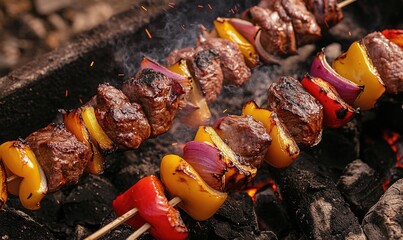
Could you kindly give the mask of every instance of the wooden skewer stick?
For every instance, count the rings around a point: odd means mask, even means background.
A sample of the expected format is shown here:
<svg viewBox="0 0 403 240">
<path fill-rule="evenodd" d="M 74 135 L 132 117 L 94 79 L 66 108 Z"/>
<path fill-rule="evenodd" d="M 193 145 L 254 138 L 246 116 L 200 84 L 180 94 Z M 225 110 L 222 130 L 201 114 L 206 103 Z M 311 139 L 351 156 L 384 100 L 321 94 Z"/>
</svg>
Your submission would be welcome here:
<svg viewBox="0 0 403 240">
<path fill-rule="evenodd" d="M 11 176 L 6 179 L 6 183 L 9 183 L 19 178 L 17 175 L 13 175 Z"/>
<path fill-rule="evenodd" d="M 339 8 L 342 8 L 358 0 L 346 0 L 337 4 Z"/>
<path fill-rule="evenodd" d="M 138 208 L 134 208 L 132 209 L 116 219 L 103 227 L 86 238 L 83 240 L 94 240 L 98 239 L 106 234 L 132 217 L 138 212 Z M 146 231 L 152 226 L 147 223 L 146 223 L 141 227 L 128 238 L 132 239 L 136 239 L 138 237 Z M 175 197 L 169 201 L 170 205 L 173 206 L 177 205 L 182 200 L 178 197 Z"/>
</svg>

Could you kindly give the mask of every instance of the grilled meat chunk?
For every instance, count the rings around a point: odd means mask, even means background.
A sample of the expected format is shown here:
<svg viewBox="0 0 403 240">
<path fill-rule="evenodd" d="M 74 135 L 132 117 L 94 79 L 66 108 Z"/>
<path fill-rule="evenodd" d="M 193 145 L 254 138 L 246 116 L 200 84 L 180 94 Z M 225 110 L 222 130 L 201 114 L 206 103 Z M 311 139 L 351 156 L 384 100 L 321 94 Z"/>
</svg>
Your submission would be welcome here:
<svg viewBox="0 0 403 240">
<path fill-rule="evenodd" d="M 399 46 L 392 42 L 387 39 L 382 33 L 378 32 L 373 32 L 364 37 L 362 40 L 367 50 L 369 56 L 379 73 L 381 78 L 386 85 L 386 89 L 389 93 L 396 94 L 403 92 L 403 50 Z"/>
<path fill-rule="evenodd" d="M 205 49 L 207 50 L 195 51 L 197 52 L 192 59 L 187 59 L 187 64 L 191 73 L 199 82 L 206 99 L 207 103 L 213 102 L 219 95 L 221 91 L 223 83 L 223 73 L 220 64 L 219 54 L 216 50 L 210 49 Z"/>
<path fill-rule="evenodd" d="M 304 0 L 305 2 L 306 8 L 314 15 L 316 20 L 322 31 L 323 32 L 329 29 L 338 23 L 342 20 L 343 16 L 341 9 L 338 7 L 338 3 L 337 0 Z"/>
<path fill-rule="evenodd" d="M 91 155 L 91 150 L 85 144 L 80 141 L 71 133 L 65 129 L 63 125 L 51 124 L 46 127 L 38 130 L 30 134 L 26 139 L 28 144 L 35 154 L 36 157 L 46 176 L 49 192 L 53 192 L 59 189 L 64 185 L 68 185 L 77 183 L 85 168 Z"/>
<path fill-rule="evenodd" d="M 192 59 L 195 54 L 196 53 L 194 48 L 185 48 L 181 49 L 176 49 L 171 52 L 166 59 L 166 62 L 168 66 L 170 66 L 174 64 L 180 60 L 181 59 Z"/>
<path fill-rule="evenodd" d="M 231 41 L 225 39 L 219 38 L 211 38 L 204 41 L 200 47 L 205 50 L 210 49 L 214 49 L 219 53 L 220 59 L 220 64 L 224 77 L 224 83 L 227 84 L 241 85 L 249 79 L 251 75 L 251 71 L 246 65 L 244 58 L 237 44 Z"/>
<path fill-rule="evenodd" d="M 150 126 L 146 117 L 140 105 L 135 102 L 131 103 L 125 94 L 120 90 L 108 84 L 100 84 L 98 87 L 98 91 L 96 97 L 96 102 L 95 111 L 97 119 L 103 129 L 110 138 L 122 149 L 133 149 L 138 148 L 141 143 L 150 136 Z"/>
<path fill-rule="evenodd" d="M 178 110 L 180 97 L 183 93 L 182 87 L 175 81 L 167 77 L 163 74 L 150 69 L 142 69 L 135 76 L 124 81 L 122 88 L 123 93 L 128 97 L 131 102 L 136 102 L 140 103 L 148 119 L 148 121 L 151 127 L 151 137 L 155 137 L 168 131 Z"/>
<path fill-rule="evenodd" d="M 242 116 L 231 115 L 218 119 L 213 126 L 217 133 L 230 148 L 241 157 L 244 161 L 254 165 L 255 167 L 259 168 L 263 161 L 269 144 L 272 140 L 266 129 L 262 123 L 255 120 L 250 116 Z"/>
<path fill-rule="evenodd" d="M 300 46 L 313 42 L 317 40 L 321 37 L 321 29 L 316 21 L 315 17 L 312 13 L 308 11 L 303 0 L 281 0 L 281 2 L 288 15 L 291 17 L 293 26 L 296 36 L 297 41 L 297 45 Z"/>
<path fill-rule="evenodd" d="M 316 99 L 305 90 L 299 81 L 291 77 L 281 77 L 278 81 L 274 83 L 269 87 L 268 94 L 268 105 L 269 109 L 275 112 L 287 127 L 290 133 L 298 144 L 302 144 L 306 146 L 314 146 L 321 140 L 323 116 L 323 107 Z"/>
<path fill-rule="evenodd" d="M 288 56 L 297 53 L 297 48 L 294 29 L 293 28 L 291 20 L 286 13 L 280 2 L 276 1 L 268 8 L 264 8 L 259 6 L 255 6 L 251 8 L 247 11 L 245 15 L 246 19 L 262 27 L 261 40 L 261 44 L 265 49 L 269 53 L 273 54 L 273 59 L 276 59 L 276 56 Z"/>
</svg>

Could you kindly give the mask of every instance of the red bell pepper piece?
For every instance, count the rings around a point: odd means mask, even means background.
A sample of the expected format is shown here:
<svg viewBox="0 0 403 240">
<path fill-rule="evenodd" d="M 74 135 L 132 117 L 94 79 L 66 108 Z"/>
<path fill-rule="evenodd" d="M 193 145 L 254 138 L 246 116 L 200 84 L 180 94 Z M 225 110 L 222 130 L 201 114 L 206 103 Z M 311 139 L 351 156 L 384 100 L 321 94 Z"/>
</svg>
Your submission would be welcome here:
<svg viewBox="0 0 403 240">
<path fill-rule="evenodd" d="M 117 197 L 112 204 L 116 213 L 120 216 L 134 208 L 138 208 L 138 214 L 133 217 L 126 222 L 131 226 L 137 229 L 147 221 L 151 226 L 150 231 L 151 235 L 157 239 L 186 239 L 188 235 L 188 231 L 180 215 L 179 211 L 170 205 L 164 193 L 164 188 L 159 179 L 155 176 L 151 175 L 143 178 L 125 192 Z"/>
<path fill-rule="evenodd" d="M 353 118 L 355 114 L 355 110 L 342 99 L 333 86 L 324 80 L 320 78 L 313 77 L 306 73 L 301 83 L 306 90 L 313 96 L 323 105 L 324 119 L 323 124 L 327 127 L 334 128 L 338 128 L 342 126 L 348 122 Z"/>
<path fill-rule="evenodd" d="M 382 34 L 388 39 L 392 42 L 403 48 L 403 29 L 386 29 L 382 31 Z"/>
</svg>

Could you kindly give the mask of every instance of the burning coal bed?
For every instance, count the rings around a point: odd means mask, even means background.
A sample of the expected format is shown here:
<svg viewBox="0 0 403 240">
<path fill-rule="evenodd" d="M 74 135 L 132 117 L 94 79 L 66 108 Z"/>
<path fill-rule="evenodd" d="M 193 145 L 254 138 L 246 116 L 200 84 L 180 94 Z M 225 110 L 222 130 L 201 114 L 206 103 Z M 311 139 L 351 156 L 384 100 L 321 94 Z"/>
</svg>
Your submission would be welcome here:
<svg viewBox="0 0 403 240">
<path fill-rule="evenodd" d="M 402 239 L 403 229 L 403 96 L 384 95 L 374 110 L 363 111 L 352 121 L 340 129 L 324 129 L 321 142 L 313 148 L 302 148 L 302 154 L 287 169 L 276 169 L 265 165 L 259 169 L 258 174 L 243 191 L 232 193 L 217 213 L 207 221 L 199 222 L 180 212 L 190 232 L 188 239 Z M 107 161 L 108 166 L 101 176 L 85 174 L 77 184 L 47 195 L 41 204 L 42 208 L 37 211 L 24 210 L 17 198 L 11 197 L 4 209 L 0 211 L 0 239 L 81 239 L 116 218 L 111 205 L 113 199 L 143 177 L 152 174 L 159 175 L 159 161 L 167 153 L 181 154 L 183 145 L 194 137 L 196 129 L 189 128 L 176 119 L 169 132 L 154 139 L 149 139 L 134 151 L 118 152 L 108 156 Z M 79 106 L 77 99 L 88 100 L 94 93 L 99 82 L 107 82 L 119 86 L 122 79 L 135 73 L 143 54 L 161 62 L 170 51 L 185 47 L 194 46 L 198 33 L 198 23 L 212 29 L 212 20 L 217 16 L 231 17 L 257 2 L 237 1 L 233 3 L 226 1 L 209 1 L 209 5 L 194 0 L 169 8 L 147 25 L 139 29 L 132 37 L 115 39 L 106 53 L 114 62 L 107 69 L 111 74 L 104 76 L 91 71 L 80 79 L 97 78 L 88 91 L 77 94 L 71 91 L 65 102 L 50 111 L 49 115 L 55 117 L 57 109 L 66 109 Z M 360 0 L 343 10 L 345 19 L 333 28 L 318 43 L 300 47 L 298 55 L 282 60 L 279 66 L 261 66 L 253 71 L 251 79 L 242 87 L 226 86 L 219 98 L 210 106 L 214 120 L 228 114 L 240 114 L 243 104 L 252 100 L 265 108 L 268 86 L 282 76 L 288 75 L 300 79 L 307 71 L 314 56 L 321 48 L 326 47 L 326 54 L 331 60 L 338 56 L 354 41 L 373 31 L 388 28 L 403 28 L 401 13 L 396 15 L 396 5 L 402 7 L 402 1 L 387 5 L 374 1 Z M 123 224 L 101 239 L 125 239 L 134 231 L 130 226 Z M 31 126 L 21 131 L 30 133 L 38 128 Z M 153 239 L 147 232 L 140 239 Z M 93 54 L 95 68 L 100 63 Z M 69 78 L 64 69 L 56 69 L 64 74 Z M 102 67 L 108 62 L 101 62 Z"/>
</svg>

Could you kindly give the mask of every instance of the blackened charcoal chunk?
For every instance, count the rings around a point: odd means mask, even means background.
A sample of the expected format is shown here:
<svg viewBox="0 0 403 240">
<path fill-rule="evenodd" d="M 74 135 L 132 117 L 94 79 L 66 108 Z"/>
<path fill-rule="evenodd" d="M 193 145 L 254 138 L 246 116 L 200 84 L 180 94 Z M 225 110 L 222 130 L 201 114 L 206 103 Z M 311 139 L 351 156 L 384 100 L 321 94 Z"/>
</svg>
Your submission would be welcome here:
<svg viewBox="0 0 403 240">
<path fill-rule="evenodd" d="M 6 206 L 4 209 L 0 210 L 0 217 L 1 221 L 0 228 L 0 239 L 28 239 L 33 240 L 52 239 L 56 239 L 49 230 L 44 227 L 35 221 L 30 217 L 26 214 L 18 210 L 13 209 Z"/>
<path fill-rule="evenodd" d="M 237 193 L 231 193 L 223 205 L 214 216 L 206 221 L 198 222 L 192 220 L 185 214 L 182 215 L 187 223 L 189 231 L 189 239 L 251 239 L 278 239 L 273 232 L 261 232 L 258 227 L 256 216 L 254 210 L 253 203 L 250 197 L 244 192 L 239 192 Z"/>
<path fill-rule="evenodd" d="M 352 208 L 356 213 L 357 216 L 361 218 L 379 199 L 383 195 L 382 185 L 381 181 L 373 169 L 371 168 L 365 163 L 360 160 L 356 160 L 351 163 L 347 165 L 343 174 L 340 178 L 338 184 L 337 183 L 338 188 Z"/>
<path fill-rule="evenodd" d="M 63 204 L 63 209 L 65 214 L 66 222 L 71 225 L 79 223 L 80 224 L 84 224 L 99 225 L 103 219 L 112 211 L 111 203 L 118 193 L 115 187 L 108 181 L 101 177 L 93 175 L 88 175 L 80 181 L 74 189 L 70 193 Z"/>
<path fill-rule="evenodd" d="M 272 188 L 268 188 L 264 190 L 259 192 L 255 196 L 255 208 L 261 229 L 269 230 L 274 232 L 279 238 L 284 237 L 293 229 L 292 222 L 288 214 L 285 206 L 279 198 L 278 194 L 275 193 Z"/>
<path fill-rule="evenodd" d="M 402 227 L 403 225 L 403 179 L 400 179 L 391 186 L 384 194 L 381 198 L 369 211 L 364 217 L 362 226 L 365 233 L 368 239 L 394 239 L 392 240 L 402 239 L 403 233 Z"/>
</svg>

